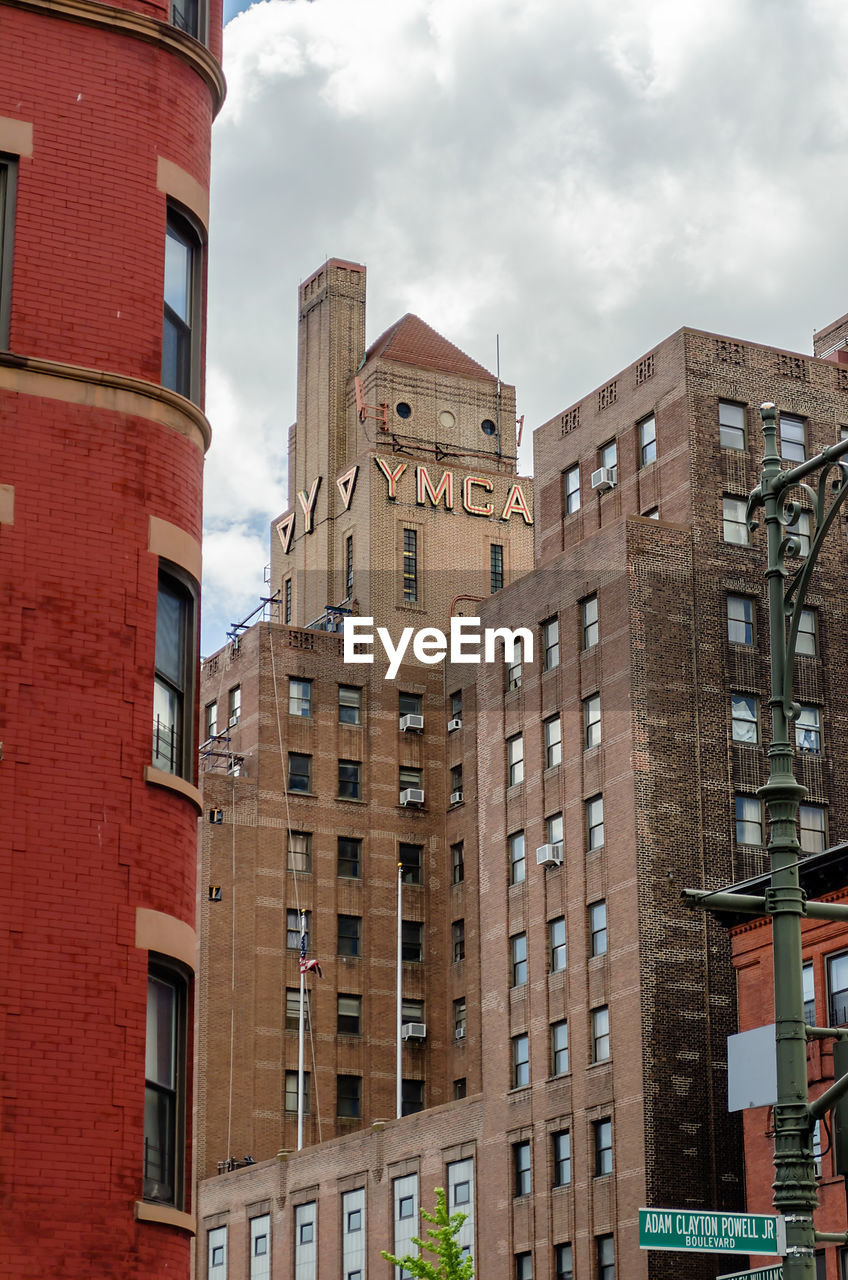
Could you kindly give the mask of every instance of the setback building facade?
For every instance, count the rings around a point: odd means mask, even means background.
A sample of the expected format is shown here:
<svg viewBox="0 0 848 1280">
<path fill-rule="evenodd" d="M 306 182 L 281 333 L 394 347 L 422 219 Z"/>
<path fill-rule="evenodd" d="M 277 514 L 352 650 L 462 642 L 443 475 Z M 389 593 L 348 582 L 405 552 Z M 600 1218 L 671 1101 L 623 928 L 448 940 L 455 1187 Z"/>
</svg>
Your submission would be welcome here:
<svg viewBox="0 0 848 1280">
<path fill-rule="evenodd" d="M 7 1277 L 187 1277 L 194 1230 L 190 1071 L 195 957 L 197 624 L 199 603 L 202 467 L 210 430 L 202 409 L 206 232 L 211 121 L 222 100 L 220 5 L 70 3 L 10 0 L 0 5 L 5 59 L 0 101 L 0 582 L 2 586 L 0 752 L 3 982 L 1 1028 L 3 1140 L 0 1146 L 0 1271 Z"/>
<path fill-rule="evenodd" d="M 203 699 L 215 712 L 239 688 L 240 720 L 209 747 L 202 871 L 211 977 L 201 1005 L 200 1055 L 217 1058 L 214 1120 L 206 1125 L 200 1202 L 209 1249 L 199 1253 L 199 1276 L 260 1276 L 250 1255 L 251 1220 L 260 1218 L 272 1276 L 389 1276 L 380 1248 L 402 1252 L 437 1184 L 448 1188 L 451 1207 L 470 1211 L 468 1244 L 486 1280 L 678 1276 L 678 1256 L 638 1250 L 637 1208 L 740 1209 L 744 1202 L 741 1125 L 727 1114 L 726 1037 L 737 1028 L 730 945 L 718 925 L 681 905 L 682 888 L 723 886 L 765 870 L 765 831 L 757 790 L 766 780 L 768 656 L 761 537 L 743 518 L 758 467 L 758 404 L 777 400 L 787 461 L 833 443 L 848 418 L 848 382 L 837 358 L 811 358 L 684 328 L 535 432 L 535 505 L 519 480 L 533 529 L 533 569 L 524 558 L 525 519 L 512 497 L 492 501 L 502 472 L 482 461 L 470 481 L 435 425 L 445 409 L 459 420 L 444 377 L 424 408 L 409 389 L 430 379 L 420 346 L 393 362 L 392 330 L 364 354 L 353 344 L 345 394 L 347 441 L 375 420 L 367 501 L 322 524 L 337 576 L 321 568 L 307 529 L 319 460 L 301 472 L 291 509 L 276 526 L 271 586 L 280 588 L 282 621 L 260 623 L 206 664 Z M 797 685 L 803 704 L 798 730 L 802 849 L 816 853 L 845 832 L 845 800 L 831 785 L 831 761 L 845 750 L 848 725 L 834 693 L 845 677 L 844 543 L 833 540 L 805 611 Z M 475 612 L 485 630 L 528 628 L 533 646 L 486 664 L 406 665 L 393 683 L 381 668 L 345 663 L 339 636 L 305 624 L 360 613 L 396 630 L 409 622 L 407 530 L 426 520 L 424 546 L 446 522 L 453 532 L 416 581 L 437 577 L 421 625 L 446 626 L 446 613 Z M 289 931 L 301 906 L 310 910 L 310 948 L 328 976 L 310 979 L 314 1074 L 308 1151 L 292 1153 L 298 937 Z M 392 853 L 402 869 L 403 1018 L 427 1028 L 404 1041 L 401 1097 L 405 1118 L 394 1119 L 394 942 L 398 912 Z M 687 1276 L 708 1277 L 745 1266 L 745 1257 L 686 1256 Z M 504 579 L 494 573 L 498 528 L 513 534 Z M 290 604 L 313 575 L 321 580 L 299 614 Z M 803 494 L 796 526 L 802 552 L 811 519 Z M 505 402 L 486 416 L 506 442 Z M 393 430 L 402 403 L 421 432 Z M 339 495 L 355 459 L 336 454 Z M 425 791 L 420 810 L 401 801 L 405 788 Z M 460 513 L 457 492 L 491 509 Z M 353 591 L 345 575 L 347 538 L 353 538 Z M 444 474 L 455 472 L 453 515 Z M 261 1163 L 226 1173 L 247 1154 Z M 299 459 L 301 409 L 291 448 Z"/>
</svg>

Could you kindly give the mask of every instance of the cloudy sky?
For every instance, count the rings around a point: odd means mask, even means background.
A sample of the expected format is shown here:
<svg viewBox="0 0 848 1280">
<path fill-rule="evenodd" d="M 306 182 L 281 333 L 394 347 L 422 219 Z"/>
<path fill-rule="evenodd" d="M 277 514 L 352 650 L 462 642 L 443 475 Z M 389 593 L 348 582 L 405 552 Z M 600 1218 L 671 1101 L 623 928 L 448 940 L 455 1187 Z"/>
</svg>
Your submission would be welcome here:
<svg viewBox="0 0 848 1280">
<path fill-rule="evenodd" d="M 266 0 L 238 13 L 230 0 L 223 57 L 230 92 L 214 129 L 207 402 L 215 438 L 207 463 L 203 653 L 222 645 L 228 624 L 245 618 L 259 603 L 269 551 L 268 523 L 286 508 L 286 438 L 295 413 L 296 301 L 298 283 L 331 255 L 353 259 L 368 266 L 368 341 L 411 310 L 491 369 L 499 334 L 502 377 L 515 386 L 528 433 L 683 324 L 798 350 L 811 350 L 811 332 L 848 311 L 843 226 L 847 184 L 848 98 L 844 88 L 848 9 L 841 0 Z M 533 469 L 529 448 L 521 470 Z"/>
</svg>

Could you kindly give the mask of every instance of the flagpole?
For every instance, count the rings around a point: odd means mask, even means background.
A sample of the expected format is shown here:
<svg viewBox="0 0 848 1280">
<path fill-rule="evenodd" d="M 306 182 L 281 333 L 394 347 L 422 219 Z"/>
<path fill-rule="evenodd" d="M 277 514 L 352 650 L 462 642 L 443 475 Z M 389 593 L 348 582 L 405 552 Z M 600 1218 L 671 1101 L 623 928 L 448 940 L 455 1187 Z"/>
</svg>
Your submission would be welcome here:
<svg viewBox="0 0 848 1280">
<path fill-rule="evenodd" d="M 402 1026 L 402 864 L 398 862 L 398 898 L 397 921 L 397 952 L 396 975 L 396 1116 L 400 1119 L 402 1112 L 402 1038 L 401 1034 Z"/>
<path fill-rule="evenodd" d="M 305 975 L 303 963 L 306 949 L 306 913 L 301 910 L 301 947 L 299 1015 L 298 1068 L 298 1117 L 297 1148 L 299 1152 L 303 1147 L 304 1105 L 304 1051 L 305 1009 Z"/>
</svg>

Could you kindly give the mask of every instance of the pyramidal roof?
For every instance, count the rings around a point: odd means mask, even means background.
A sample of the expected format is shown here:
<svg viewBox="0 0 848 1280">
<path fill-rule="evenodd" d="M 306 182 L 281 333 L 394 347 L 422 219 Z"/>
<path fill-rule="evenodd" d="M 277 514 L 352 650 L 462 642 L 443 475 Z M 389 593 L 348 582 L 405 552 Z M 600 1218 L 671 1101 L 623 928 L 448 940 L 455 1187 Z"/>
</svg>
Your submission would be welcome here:
<svg viewBox="0 0 848 1280">
<path fill-rule="evenodd" d="M 379 337 L 366 352 L 365 362 L 378 358 L 467 377 L 495 381 L 495 376 L 412 313 L 407 313 Z"/>
</svg>

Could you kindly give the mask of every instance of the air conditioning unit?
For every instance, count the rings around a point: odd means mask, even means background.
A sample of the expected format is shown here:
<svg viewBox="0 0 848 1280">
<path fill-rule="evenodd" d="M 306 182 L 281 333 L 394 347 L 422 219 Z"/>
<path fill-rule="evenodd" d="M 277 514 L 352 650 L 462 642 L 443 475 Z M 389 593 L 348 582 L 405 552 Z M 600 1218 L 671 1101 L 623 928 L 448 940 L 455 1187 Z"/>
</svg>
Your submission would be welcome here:
<svg viewBox="0 0 848 1280">
<path fill-rule="evenodd" d="M 450 733 L 462 728 L 462 722 L 461 718 L 457 717 L 448 721 L 447 730 Z"/>
<path fill-rule="evenodd" d="M 455 1039 L 457 1040 L 464 1039 L 466 1034 L 466 1030 L 465 1026 L 457 1026 L 455 1029 Z"/>
<path fill-rule="evenodd" d="M 452 806 L 463 802 L 463 790 L 456 790 L 450 794 L 450 802 Z"/>
<path fill-rule="evenodd" d="M 404 1040 L 422 1040 L 426 1038 L 426 1024 L 418 1022 L 408 1022 L 401 1027 L 401 1038 Z"/>
<path fill-rule="evenodd" d="M 536 852 L 537 865 L 548 867 L 558 867 L 563 865 L 563 847 L 561 842 L 558 843 L 547 844 L 537 847 Z"/>
<path fill-rule="evenodd" d="M 239 714 L 237 713 L 230 717 L 228 723 L 228 727 L 235 727 L 239 722 Z"/>
<path fill-rule="evenodd" d="M 422 731 L 424 727 L 424 720 L 423 715 L 412 713 L 408 713 L 400 717 L 400 731 Z"/>
<path fill-rule="evenodd" d="M 591 473 L 591 489 L 604 492 L 609 490 L 616 486 L 616 475 L 613 468 L 605 467 L 601 467 Z"/>
<path fill-rule="evenodd" d="M 402 806 L 411 805 L 420 805 L 424 803 L 424 791 L 420 788 L 407 788 L 400 792 L 400 797 L 399 802 Z"/>
</svg>

